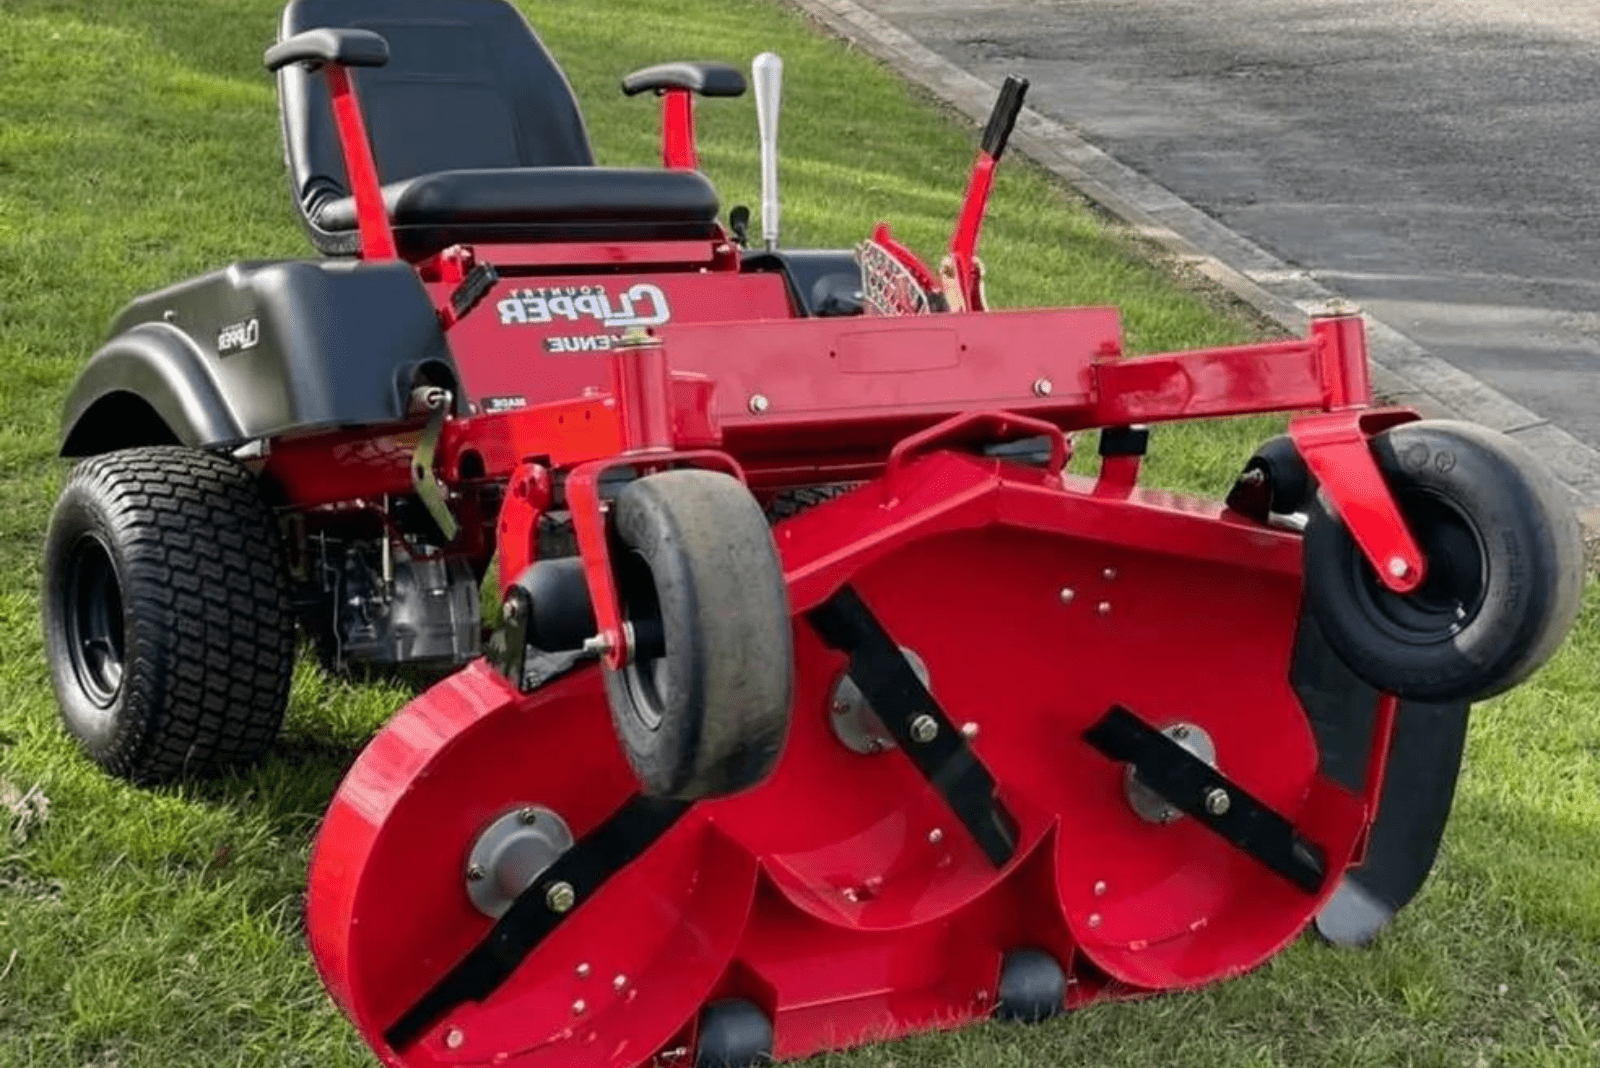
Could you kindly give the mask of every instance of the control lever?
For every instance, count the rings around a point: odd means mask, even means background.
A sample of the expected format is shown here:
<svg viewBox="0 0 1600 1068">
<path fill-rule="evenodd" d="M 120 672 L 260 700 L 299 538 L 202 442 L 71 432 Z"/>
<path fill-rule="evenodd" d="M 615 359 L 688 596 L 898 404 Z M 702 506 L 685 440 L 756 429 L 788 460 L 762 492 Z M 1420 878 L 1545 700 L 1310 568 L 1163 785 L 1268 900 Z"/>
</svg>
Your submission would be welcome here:
<svg viewBox="0 0 1600 1068">
<path fill-rule="evenodd" d="M 442 326 L 447 330 L 463 319 L 487 296 L 499 279 L 499 275 L 492 265 L 480 261 L 472 267 L 451 294 L 446 307 L 440 309 L 439 314 Z"/>
</svg>

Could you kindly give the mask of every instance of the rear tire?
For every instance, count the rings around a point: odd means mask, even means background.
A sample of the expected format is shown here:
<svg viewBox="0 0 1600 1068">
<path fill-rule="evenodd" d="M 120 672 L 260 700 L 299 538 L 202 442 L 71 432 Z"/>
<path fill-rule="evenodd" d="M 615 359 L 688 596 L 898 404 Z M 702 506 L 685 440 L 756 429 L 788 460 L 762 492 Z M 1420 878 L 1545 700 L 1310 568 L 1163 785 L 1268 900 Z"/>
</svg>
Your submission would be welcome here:
<svg viewBox="0 0 1600 1068">
<path fill-rule="evenodd" d="M 794 677 L 793 630 L 786 585 L 766 517 L 742 482 L 719 472 L 685 469 L 648 476 L 627 485 L 613 508 L 613 558 L 622 612 L 638 638 L 633 659 L 620 669 L 602 671 L 615 727 L 633 769 L 648 793 L 687 800 L 729 795 L 756 785 L 774 768 L 787 737 Z"/>
<path fill-rule="evenodd" d="M 87 459 L 74 470 L 55 507 L 46 538 L 42 606 L 45 645 L 64 726 L 88 756 L 109 773 L 142 784 L 165 782 L 254 761 L 266 751 L 278 732 L 285 710 L 294 662 L 295 627 L 276 524 L 249 471 L 229 459 L 190 448 L 164 446 L 128 449 Z"/>
<path fill-rule="evenodd" d="M 1523 682 L 1555 652 L 1574 622 L 1580 605 L 1583 578 L 1581 528 L 1562 488 L 1526 448 L 1506 436 L 1466 423 L 1439 420 L 1404 423 L 1372 439 L 1373 456 L 1424 556 L 1427 574 L 1421 587 L 1407 595 L 1392 594 L 1382 584 L 1346 528 L 1318 497 L 1311 507 L 1304 548 L 1306 601 L 1329 643 L 1352 672 L 1371 685 L 1407 699 L 1432 702 L 1478 701 Z"/>
</svg>

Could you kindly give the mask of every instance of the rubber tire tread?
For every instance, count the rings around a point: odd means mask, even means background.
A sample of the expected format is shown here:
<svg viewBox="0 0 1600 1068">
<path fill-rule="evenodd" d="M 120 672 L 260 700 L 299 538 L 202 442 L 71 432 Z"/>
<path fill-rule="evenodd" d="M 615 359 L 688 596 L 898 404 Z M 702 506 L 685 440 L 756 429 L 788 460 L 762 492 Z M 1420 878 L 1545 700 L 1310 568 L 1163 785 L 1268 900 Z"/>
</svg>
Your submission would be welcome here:
<svg viewBox="0 0 1600 1068">
<path fill-rule="evenodd" d="M 779 491 L 768 501 L 765 511 L 770 521 L 774 523 L 793 517 L 816 506 L 827 502 L 845 494 L 858 487 L 860 482 L 832 483 Z"/>
<path fill-rule="evenodd" d="M 295 625 L 278 528 L 251 472 L 231 459 L 179 445 L 128 449 L 92 457 L 76 466 L 54 509 L 46 543 L 43 606 L 46 647 L 64 722 L 89 757 L 109 773 L 143 785 L 168 782 L 252 763 L 265 753 L 278 733 L 286 709 L 295 656 Z M 82 705 L 57 605 L 64 596 L 66 554 L 82 531 L 94 529 L 108 546 L 121 581 L 126 632 L 125 674 L 106 729 L 97 738 L 73 720 Z"/>
<path fill-rule="evenodd" d="M 1449 499 L 1476 527 L 1487 554 L 1487 583 L 1484 602 L 1476 617 L 1449 642 L 1426 646 L 1401 644 L 1367 619 L 1349 578 L 1360 547 L 1318 494 L 1311 506 L 1304 547 L 1306 600 L 1329 644 L 1353 673 L 1374 687 L 1414 701 L 1478 701 L 1516 686 L 1546 662 L 1561 644 L 1577 617 L 1583 592 L 1583 531 L 1564 489 L 1530 451 L 1507 436 L 1473 424 L 1450 420 L 1428 420 L 1402 424 L 1372 438 L 1372 451 L 1386 483 L 1397 491 L 1412 485 Z"/>
<path fill-rule="evenodd" d="M 794 684 L 793 624 L 783 572 L 765 515 L 742 482 L 719 472 L 683 468 L 634 480 L 620 493 L 613 510 L 616 553 L 637 553 L 654 583 L 666 647 L 659 725 L 651 730 L 639 716 L 636 696 L 627 676 L 637 665 L 602 672 L 616 730 L 630 764 L 647 793 L 686 800 L 730 795 L 760 783 L 776 764 L 787 738 Z"/>
</svg>

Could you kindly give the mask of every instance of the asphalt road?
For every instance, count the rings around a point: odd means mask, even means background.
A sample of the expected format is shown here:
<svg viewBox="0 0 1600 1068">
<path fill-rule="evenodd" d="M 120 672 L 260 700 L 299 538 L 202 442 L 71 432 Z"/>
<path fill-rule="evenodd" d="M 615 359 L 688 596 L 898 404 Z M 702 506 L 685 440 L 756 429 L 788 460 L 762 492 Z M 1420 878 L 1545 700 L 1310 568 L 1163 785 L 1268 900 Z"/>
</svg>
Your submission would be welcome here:
<svg viewBox="0 0 1600 1068">
<path fill-rule="evenodd" d="M 1553 0 L 1452 0 L 1404 3 L 1279 0 L 856 0 L 947 59 L 996 85 L 1011 72 L 1030 79 L 1029 104 L 1402 332 L 1426 350 L 1483 380 L 1591 446 L 1600 447 L 1600 4 Z"/>
</svg>

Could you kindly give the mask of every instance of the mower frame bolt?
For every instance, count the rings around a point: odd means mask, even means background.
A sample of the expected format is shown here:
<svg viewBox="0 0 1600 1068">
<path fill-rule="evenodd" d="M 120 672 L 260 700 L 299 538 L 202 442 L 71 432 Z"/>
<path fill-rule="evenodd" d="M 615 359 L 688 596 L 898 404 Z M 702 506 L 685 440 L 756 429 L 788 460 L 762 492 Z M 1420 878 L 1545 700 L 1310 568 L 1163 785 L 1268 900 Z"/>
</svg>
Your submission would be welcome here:
<svg viewBox="0 0 1600 1068">
<path fill-rule="evenodd" d="M 1117 576 L 1117 570 L 1113 567 L 1106 567 L 1102 573 L 1105 580 L 1109 581 L 1114 580 Z"/>
<path fill-rule="evenodd" d="M 451 1050 L 458 1050 L 464 1043 L 464 1032 L 459 1028 L 452 1027 L 446 1033 L 444 1039 L 444 1043 L 447 1048 Z"/>
<path fill-rule="evenodd" d="M 1042 377 L 1035 380 L 1032 386 L 1032 390 L 1035 395 L 1041 397 L 1048 397 L 1053 391 L 1053 382 L 1048 378 Z"/>
<path fill-rule="evenodd" d="M 932 829 L 928 832 L 927 839 L 931 844 L 938 844 L 944 839 L 944 833 L 942 829 L 937 827 Z"/>
<path fill-rule="evenodd" d="M 1204 798 L 1205 807 L 1207 812 L 1214 816 L 1220 816 L 1226 814 L 1231 809 L 1231 798 L 1227 791 L 1220 787 L 1213 787 L 1206 791 Z"/>
<path fill-rule="evenodd" d="M 1172 728 L 1171 734 L 1174 740 L 1182 740 L 1188 738 L 1191 732 L 1188 726 L 1180 724 Z"/>
<path fill-rule="evenodd" d="M 1112 607 L 1111 603 L 1108 601 L 1102 601 L 1097 606 L 1097 611 L 1100 616 L 1105 616 L 1110 614 Z"/>
<path fill-rule="evenodd" d="M 913 739 L 919 743 L 925 744 L 934 740 L 938 733 L 938 723 L 931 715 L 924 713 L 913 718 L 910 725 L 910 732 Z"/>
<path fill-rule="evenodd" d="M 1075 591 L 1070 587 L 1063 587 L 1060 592 L 1059 597 L 1062 604 L 1066 605 L 1072 603 L 1075 598 Z"/>
<path fill-rule="evenodd" d="M 1103 896 L 1107 891 L 1107 883 L 1101 879 L 1094 884 L 1093 891 L 1096 896 Z"/>
<path fill-rule="evenodd" d="M 466 874 L 466 878 L 470 881 L 477 882 L 485 878 L 486 872 L 483 866 L 479 864 L 473 864 L 468 867 Z"/>
<path fill-rule="evenodd" d="M 570 911 L 576 902 L 576 892 L 570 883 L 563 881 L 557 881 L 548 887 L 545 896 L 545 902 L 550 911 L 560 914 Z"/>
<path fill-rule="evenodd" d="M 572 1004 L 572 1010 L 575 1015 L 581 1015 L 586 1011 L 587 1007 L 586 1001 L 582 999 L 577 999 Z"/>
<path fill-rule="evenodd" d="M 533 807 L 526 807 L 521 810 L 519 816 L 523 823 L 528 824 L 533 824 L 537 822 L 540 814 L 538 809 Z"/>
<path fill-rule="evenodd" d="M 1102 922 L 1102 918 L 1100 914 L 1096 913 L 1092 913 L 1088 917 L 1087 921 L 1090 928 L 1098 928 Z"/>
<path fill-rule="evenodd" d="M 1406 577 L 1410 572 L 1410 567 L 1402 557 L 1397 555 L 1389 558 L 1387 565 L 1388 572 L 1393 578 L 1402 579 Z"/>
<path fill-rule="evenodd" d="M 963 737 L 969 740 L 978 736 L 980 728 L 976 722 L 969 721 L 961 725 L 961 733 Z"/>
<path fill-rule="evenodd" d="M 761 414 L 767 411 L 770 405 L 768 397 L 763 394 L 758 393 L 751 396 L 748 403 L 749 411 L 753 414 Z"/>
<path fill-rule="evenodd" d="M 591 967 L 589 963 L 585 962 L 580 962 L 575 969 L 576 975 L 580 978 L 587 978 L 591 973 Z"/>
<path fill-rule="evenodd" d="M 612 985 L 615 990 L 620 992 L 626 988 L 627 984 L 627 977 L 623 974 L 619 973 L 612 979 Z"/>
</svg>

